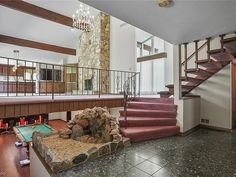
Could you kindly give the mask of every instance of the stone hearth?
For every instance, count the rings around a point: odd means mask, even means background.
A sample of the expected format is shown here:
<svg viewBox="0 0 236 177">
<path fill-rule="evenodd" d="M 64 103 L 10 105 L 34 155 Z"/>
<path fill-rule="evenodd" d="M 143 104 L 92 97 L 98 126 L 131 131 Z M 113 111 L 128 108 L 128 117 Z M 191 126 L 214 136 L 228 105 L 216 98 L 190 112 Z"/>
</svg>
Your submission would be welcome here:
<svg viewBox="0 0 236 177">
<path fill-rule="evenodd" d="M 74 119 L 67 123 L 68 128 L 52 134 L 42 134 L 38 132 L 34 132 L 32 137 L 33 141 L 33 146 L 39 153 L 42 156 L 53 172 L 61 171 L 67 169 L 85 162 L 88 160 L 94 159 L 107 154 L 114 152 L 120 148 L 130 145 L 129 139 L 122 137 L 119 131 L 119 126 L 117 118 L 111 115 L 107 109 L 99 107 L 95 107 L 92 109 L 86 109 L 78 113 L 74 118 Z"/>
</svg>

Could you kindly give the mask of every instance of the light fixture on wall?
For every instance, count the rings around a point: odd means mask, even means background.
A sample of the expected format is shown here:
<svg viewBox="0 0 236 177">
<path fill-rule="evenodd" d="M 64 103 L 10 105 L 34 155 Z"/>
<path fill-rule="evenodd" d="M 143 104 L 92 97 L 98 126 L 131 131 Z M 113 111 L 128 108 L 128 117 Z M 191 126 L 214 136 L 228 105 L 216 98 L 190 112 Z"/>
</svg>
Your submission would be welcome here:
<svg viewBox="0 0 236 177">
<path fill-rule="evenodd" d="M 93 26 L 94 17 L 95 16 L 91 15 L 89 6 L 88 6 L 84 4 L 80 3 L 79 9 L 77 9 L 75 14 L 72 15 L 73 21 L 73 29 L 75 29 L 75 28 L 85 32 L 90 32 Z"/>
<path fill-rule="evenodd" d="M 158 5 L 161 7 L 165 7 L 170 5 L 172 1 L 173 0 L 156 0 Z"/>
</svg>

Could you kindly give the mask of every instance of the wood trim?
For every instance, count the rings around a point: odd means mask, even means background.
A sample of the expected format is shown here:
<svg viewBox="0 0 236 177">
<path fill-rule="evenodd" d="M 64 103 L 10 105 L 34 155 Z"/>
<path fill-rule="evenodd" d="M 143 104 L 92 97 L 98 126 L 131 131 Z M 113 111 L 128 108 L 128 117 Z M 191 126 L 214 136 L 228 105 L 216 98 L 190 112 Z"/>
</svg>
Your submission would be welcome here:
<svg viewBox="0 0 236 177">
<path fill-rule="evenodd" d="M 159 53 L 157 54 L 151 55 L 140 57 L 137 58 L 137 62 L 141 62 L 157 59 L 166 58 L 167 57 L 167 53 L 165 52 L 161 52 L 163 53 Z"/>
<path fill-rule="evenodd" d="M 17 10 L 25 13 L 39 17 L 50 21 L 71 27 L 72 27 L 73 21 L 73 19 L 69 17 L 63 15 L 49 10 L 43 8 L 29 3 L 21 0 L 2 0 L 1 2 L 0 0 L 0 5 Z"/>
<path fill-rule="evenodd" d="M 122 107 L 123 105 L 123 98 L 103 98 L 99 99 L 92 99 L 62 100 L 50 100 L 26 101 L 17 102 L 13 101 L 12 103 L 8 102 L 9 103 L 0 104 L 0 118 L 7 118 L 32 115 L 45 114 L 56 112 L 64 112 L 82 110 L 86 108 L 92 108 L 95 106 L 103 107 L 105 106 L 109 108 L 116 107 Z"/>
<path fill-rule="evenodd" d="M 50 44 L 42 43 L 28 40 L 24 39 L 17 38 L 9 36 L 3 35 L 0 34 L 0 42 L 5 43 L 21 46 L 25 47 L 34 48 L 38 49 L 45 50 L 53 52 L 67 54 L 72 55 L 76 55 L 76 49 L 68 48 L 63 47 Z"/>
<path fill-rule="evenodd" d="M 219 127 L 212 126 L 210 125 L 206 125 L 200 124 L 200 128 L 211 129 L 212 130 L 221 131 L 228 132 L 232 132 L 232 129 L 223 128 Z"/>
</svg>

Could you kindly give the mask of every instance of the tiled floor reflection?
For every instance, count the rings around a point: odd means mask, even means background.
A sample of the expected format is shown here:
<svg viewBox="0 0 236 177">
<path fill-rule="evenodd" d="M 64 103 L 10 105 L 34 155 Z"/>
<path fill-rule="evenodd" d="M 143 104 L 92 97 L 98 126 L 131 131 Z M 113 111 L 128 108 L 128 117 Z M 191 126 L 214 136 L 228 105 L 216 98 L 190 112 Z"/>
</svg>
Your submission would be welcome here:
<svg viewBox="0 0 236 177">
<path fill-rule="evenodd" d="M 153 141 L 149 141 L 131 144 L 133 145 L 114 154 L 84 164 L 69 170 L 58 173 L 56 177 L 146 177 L 150 176 L 155 177 L 232 177 L 236 176 L 236 133 L 230 133 L 203 129 L 201 129 L 187 136 L 183 137 L 178 136 L 161 139 Z"/>
</svg>

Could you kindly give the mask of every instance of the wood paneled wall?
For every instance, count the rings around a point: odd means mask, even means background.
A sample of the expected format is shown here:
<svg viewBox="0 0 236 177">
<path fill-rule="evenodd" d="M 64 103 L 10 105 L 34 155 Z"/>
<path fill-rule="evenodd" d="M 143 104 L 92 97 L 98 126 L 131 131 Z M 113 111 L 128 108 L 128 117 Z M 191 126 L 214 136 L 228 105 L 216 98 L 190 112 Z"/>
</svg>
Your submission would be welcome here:
<svg viewBox="0 0 236 177">
<path fill-rule="evenodd" d="M 92 108 L 96 106 L 104 107 L 105 106 L 109 108 L 116 107 L 122 107 L 123 105 L 123 99 L 121 98 L 117 98 L 113 99 L 98 99 L 94 100 L 90 99 L 84 100 L 57 100 L 49 102 L 28 103 L 18 104 L 14 104 L 0 105 L 0 118 L 6 118 L 22 116 L 34 115 L 51 113 L 56 112 L 63 112 L 81 110 L 87 108 Z"/>
</svg>

